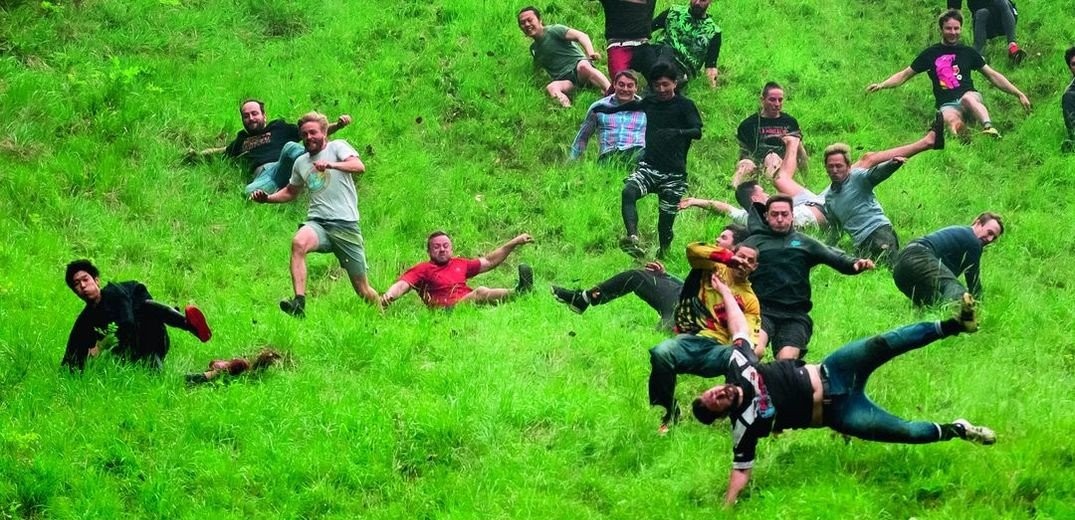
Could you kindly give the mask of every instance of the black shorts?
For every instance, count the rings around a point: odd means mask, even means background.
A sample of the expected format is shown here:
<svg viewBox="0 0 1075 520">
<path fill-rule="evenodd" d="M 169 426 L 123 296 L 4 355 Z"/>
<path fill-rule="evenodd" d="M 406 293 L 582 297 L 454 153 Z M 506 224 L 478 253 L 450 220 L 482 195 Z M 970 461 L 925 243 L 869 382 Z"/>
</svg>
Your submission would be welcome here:
<svg viewBox="0 0 1075 520">
<path fill-rule="evenodd" d="M 813 324 L 810 316 L 806 313 L 775 311 L 762 310 L 762 325 L 761 326 L 768 336 L 769 344 L 775 354 L 786 345 L 800 349 L 800 358 L 804 356 L 808 350 L 807 346 L 812 335 Z"/>
</svg>

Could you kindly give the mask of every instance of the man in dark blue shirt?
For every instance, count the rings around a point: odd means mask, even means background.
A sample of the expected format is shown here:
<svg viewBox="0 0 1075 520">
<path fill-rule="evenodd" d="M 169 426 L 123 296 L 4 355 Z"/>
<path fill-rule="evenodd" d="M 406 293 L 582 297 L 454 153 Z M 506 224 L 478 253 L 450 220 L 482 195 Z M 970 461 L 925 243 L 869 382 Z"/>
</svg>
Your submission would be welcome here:
<svg viewBox="0 0 1075 520">
<path fill-rule="evenodd" d="M 981 255 L 984 247 L 992 243 L 1004 233 L 1002 216 L 991 212 L 982 212 L 970 226 L 950 226 L 914 240 L 898 254 L 893 265 L 893 278 L 897 287 L 918 306 L 927 305 L 947 301 L 958 301 L 965 292 L 969 292 L 977 298 L 981 298 L 982 290 L 979 276 Z M 959 275 L 965 276 L 966 287 L 959 283 Z"/>
</svg>

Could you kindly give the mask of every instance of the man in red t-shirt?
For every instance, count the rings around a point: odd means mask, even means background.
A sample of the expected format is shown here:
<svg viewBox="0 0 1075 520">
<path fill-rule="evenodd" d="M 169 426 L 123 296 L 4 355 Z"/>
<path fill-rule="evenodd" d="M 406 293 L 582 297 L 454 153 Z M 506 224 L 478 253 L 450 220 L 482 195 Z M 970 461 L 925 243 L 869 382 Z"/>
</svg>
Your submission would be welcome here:
<svg viewBox="0 0 1075 520">
<path fill-rule="evenodd" d="M 448 308 L 458 303 L 468 301 L 480 304 L 502 302 L 516 293 L 528 292 L 533 287 L 533 272 L 527 264 L 519 264 L 519 281 L 515 289 L 479 287 L 472 289 L 466 283 L 468 279 L 493 269 L 502 263 L 516 247 L 534 241 L 528 233 L 521 234 L 484 256 L 474 259 L 452 257 L 452 241 L 444 231 L 436 231 L 427 238 L 427 250 L 430 260 L 419 264 L 406 271 L 380 298 L 385 307 L 412 289 L 416 290 L 427 306 L 434 308 Z"/>
</svg>

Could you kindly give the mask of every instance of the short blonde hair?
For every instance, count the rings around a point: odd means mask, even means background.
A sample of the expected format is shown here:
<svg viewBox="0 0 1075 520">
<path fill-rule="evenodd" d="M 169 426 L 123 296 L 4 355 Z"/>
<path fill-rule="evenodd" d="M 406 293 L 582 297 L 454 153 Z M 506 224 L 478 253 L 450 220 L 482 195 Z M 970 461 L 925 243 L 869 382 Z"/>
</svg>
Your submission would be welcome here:
<svg viewBox="0 0 1075 520">
<path fill-rule="evenodd" d="M 327 132 L 328 126 L 328 120 L 326 116 L 316 111 L 312 111 L 302 116 L 298 121 L 297 126 L 301 127 L 305 124 L 311 122 L 316 122 L 320 125 L 322 132 Z"/>
<path fill-rule="evenodd" d="M 844 156 L 846 162 L 850 165 L 850 146 L 844 143 L 835 143 L 824 148 L 823 156 L 823 160 L 827 161 L 827 158 L 832 155 L 839 154 Z"/>
</svg>

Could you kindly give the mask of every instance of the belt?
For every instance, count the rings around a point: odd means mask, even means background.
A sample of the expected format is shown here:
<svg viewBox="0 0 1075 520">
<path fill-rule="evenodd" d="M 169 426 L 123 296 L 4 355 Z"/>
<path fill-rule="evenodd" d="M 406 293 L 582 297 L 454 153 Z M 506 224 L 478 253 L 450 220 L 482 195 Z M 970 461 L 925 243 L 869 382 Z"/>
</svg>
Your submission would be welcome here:
<svg viewBox="0 0 1075 520">
<path fill-rule="evenodd" d="M 830 394 L 830 390 L 829 379 L 827 373 L 827 368 L 822 364 L 819 369 L 819 376 L 821 383 L 823 392 L 822 403 L 825 406 L 831 404 L 832 400 Z"/>
<path fill-rule="evenodd" d="M 621 47 L 635 47 L 644 45 L 648 43 L 648 39 L 642 39 L 638 40 L 627 40 L 612 42 L 609 43 L 606 48 Z"/>
</svg>

